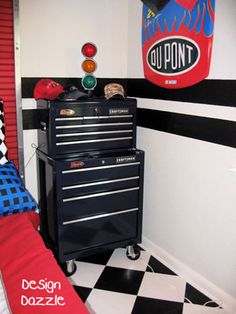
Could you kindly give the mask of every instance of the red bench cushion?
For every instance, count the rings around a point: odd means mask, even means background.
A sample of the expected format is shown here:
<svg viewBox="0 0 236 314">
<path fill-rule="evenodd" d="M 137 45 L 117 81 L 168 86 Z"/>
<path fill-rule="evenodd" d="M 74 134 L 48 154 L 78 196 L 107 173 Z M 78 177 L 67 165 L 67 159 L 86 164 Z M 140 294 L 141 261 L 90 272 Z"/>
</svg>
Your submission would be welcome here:
<svg viewBox="0 0 236 314">
<path fill-rule="evenodd" d="M 78 296 L 58 265 L 50 250 L 46 248 L 42 239 L 37 230 L 39 222 L 39 217 L 37 213 L 33 212 L 17 214 L 4 217 L 0 217 L 0 266 L 8 300 L 13 314 L 40 314 L 49 313 L 51 314 L 70 313 L 89 314 L 83 303 Z"/>
</svg>

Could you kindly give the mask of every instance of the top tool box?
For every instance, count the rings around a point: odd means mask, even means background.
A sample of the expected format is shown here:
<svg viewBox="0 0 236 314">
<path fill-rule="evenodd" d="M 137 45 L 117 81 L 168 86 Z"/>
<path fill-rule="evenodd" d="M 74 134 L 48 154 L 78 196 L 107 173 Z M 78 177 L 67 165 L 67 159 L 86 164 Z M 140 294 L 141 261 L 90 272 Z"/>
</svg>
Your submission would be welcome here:
<svg viewBox="0 0 236 314">
<path fill-rule="evenodd" d="M 41 128 L 38 132 L 38 146 L 40 150 L 53 158 L 64 158 L 71 154 L 81 155 L 89 154 L 93 152 L 116 152 L 136 147 L 136 100 L 132 99 L 122 100 L 118 99 L 114 100 L 89 100 L 85 100 L 65 102 L 58 101 L 40 100 L 37 103 L 37 108 L 39 111 Z"/>
</svg>

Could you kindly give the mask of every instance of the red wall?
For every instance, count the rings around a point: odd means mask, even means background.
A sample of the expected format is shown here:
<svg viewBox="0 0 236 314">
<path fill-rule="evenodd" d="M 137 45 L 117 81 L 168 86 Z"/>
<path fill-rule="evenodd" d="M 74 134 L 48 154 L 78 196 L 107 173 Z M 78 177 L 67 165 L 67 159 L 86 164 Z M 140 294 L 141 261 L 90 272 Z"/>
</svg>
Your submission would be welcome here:
<svg viewBox="0 0 236 314">
<path fill-rule="evenodd" d="M 8 159 L 13 160 L 18 168 L 18 160 L 17 137 L 16 112 L 15 78 L 14 63 L 14 33 L 13 10 L 13 5 L 12 0 L 0 0 L 0 98 L 4 101 L 5 124 L 6 139 L 6 143 L 8 150 Z"/>
</svg>

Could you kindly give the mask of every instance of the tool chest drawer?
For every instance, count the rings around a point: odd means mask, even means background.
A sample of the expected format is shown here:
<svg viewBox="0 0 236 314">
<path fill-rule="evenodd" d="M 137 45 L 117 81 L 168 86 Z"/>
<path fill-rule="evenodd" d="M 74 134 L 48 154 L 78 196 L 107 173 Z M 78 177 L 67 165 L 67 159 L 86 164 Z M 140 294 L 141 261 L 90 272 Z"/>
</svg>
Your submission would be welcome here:
<svg viewBox="0 0 236 314">
<path fill-rule="evenodd" d="M 40 128 L 38 131 L 38 141 L 40 149 L 53 158 L 64 158 L 68 154 L 77 154 L 86 152 L 116 150 L 122 150 L 132 148 L 136 146 L 136 99 L 118 100 L 97 100 L 89 100 L 68 102 L 39 100 L 37 103 L 37 108 L 39 112 L 40 122 Z"/>
<path fill-rule="evenodd" d="M 73 252 L 80 250 L 86 250 L 94 247 L 101 246 L 121 241 L 125 239 L 127 240 L 136 238 L 138 230 L 137 225 L 138 220 L 137 209 L 132 210 L 134 211 L 125 212 L 121 213 L 117 212 L 110 216 L 100 217 L 89 220 L 82 220 L 78 222 L 74 223 L 70 223 L 63 225 L 61 233 L 62 237 L 61 247 L 61 251 L 65 254 L 73 254 Z"/>
<path fill-rule="evenodd" d="M 115 179 L 131 178 L 137 176 L 139 169 L 140 162 L 138 161 L 127 163 L 122 163 L 120 164 L 116 162 L 115 158 L 113 158 L 113 164 L 110 164 L 112 161 L 105 158 L 101 160 L 99 165 L 95 167 L 93 165 L 93 160 L 87 160 L 86 163 L 89 167 L 80 168 L 76 169 L 68 169 L 62 170 L 62 184 L 64 188 L 71 185 L 81 184 L 85 184 L 89 182 L 104 181 Z"/>
<path fill-rule="evenodd" d="M 142 219 L 143 182 L 144 162 L 144 151 L 133 149 L 117 153 L 101 154 L 86 157 L 82 156 L 71 157 L 66 159 L 54 159 L 39 150 L 37 152 L 38 168 L 41 175 L 40 190 L 40 195 L 42 211 L 44 233 L 48 235 L 48 240 L 53 242 L 56 253 L 60 262 L 66 261 L 69 258 L 79 257 L 84 251 L 89 251 L 96 247 L 107 244 L 116 246 L 126 243 L 136 243 L 141 239 Z"/>
<path fill-rule="evenodd" d="M 120 190 L 109 191 L 101 193 L 91 194 L 80 196 L 75 196 L 71 198 L 66 199 L 62 199 L 62 218 L 63 222 L 70 220 L 75 220 L 82 217 L 97 215 L 107 213 L 124 210 L 132 208 L 138 207 L 138 201 L 139 187 L 132 188 Z"/>
<path fill-rule="evenodd" d="M 74 197 L 79 197 L 84 195 L 88 195 L 87 198 L 99 197 L 102 192 L 110 191 L 111 195 L 113 193 L 111 192 L 116 190 L 121 192 L 124 190 L 128 192 L 130 189 L 135 187 L 139 185 L 139 178 L 138 172 L 135 176 L 110 179 L 105 180 L 101 180 L 91 181 L 87 183 L 77 184 L 62 186 L 61 192 L 62 194 L 62 198 L 64 203 L 68 202 L 68 203 L 72 201 Z"/>
</svg>

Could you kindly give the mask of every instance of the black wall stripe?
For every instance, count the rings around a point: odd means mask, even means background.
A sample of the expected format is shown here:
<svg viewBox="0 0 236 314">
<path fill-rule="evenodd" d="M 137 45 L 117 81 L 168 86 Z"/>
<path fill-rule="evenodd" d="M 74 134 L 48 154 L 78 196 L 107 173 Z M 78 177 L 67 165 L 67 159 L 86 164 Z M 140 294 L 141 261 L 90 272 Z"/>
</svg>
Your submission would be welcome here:
<svg viewBox="0 0 236 314">
<path fill-rule="evenodd" d="M 36 109 L 27 109 L 29 110 L 24 110 L 22 111 L 23 121 L 23 130 L 39 129 L 41 127 L 40 122 L 40 111 Z"/>
<path fill-rule="evenodd" d="M 193 86 L 187 88 L 175 90 L 170 90 L 159 87 L 150 83 L 144 79 L 121 79 L 99 78 L 97 86 L 94 92 L 94 97 L 103 97 L 104 93 L 103 89 L 105 85 L 112 82 L 116 82 L 123 85 L 129 97 L 134 97 L 158 99 L 196 103 L 200 103 L 236 107 L 236 80 L 205 80 Z M 236 122 L 219 119 L 195 116 L 148 109 L 138 108 L 138 125 L 143 127 L 165 132 L 206 141 L 218 144 L 236 148 Z M 38 110 L 23 110 L 23 129 L 37 129 L 40 127 L 39 120 L 39 114 Z M 22 98 L 33 98 L 33 90 L 35 85 L 40 78 L 22 78 Z M 83 91 L 81 84 L 81 78 L 51 78 L 60 83 L 65 87 L 69 85 L 74 85 Z"/>
<path fill-rule="evenodd" d="M 138 108 L 138 115 L 137 120 L 139 126 L 156 130 L 187 137 L 223 145 L 232 147 L 236 148 L 236 139 L 235 135 L 236 129 L 236 122 L 212 118 L 201 117 L 197 116 L 188 115 L 148 109 Z"/>
<path fill-rule="evenodd" d="M 133 97 L 146 98 L 167 100 L 207 104 L 227 106 L 236 107 L 236 80 L 205 80 L 197 84 L 190 87 L 179 89 L 167 89 L 159 87 L 151 83 L 144 79 L 127 79 L 127 86 L 128 96 Z"/>
<path fill-rule="evenodd" d="M 210 118 L 188 115 L 148 109 L 138 108 L 137 113 L 137 122 L 138 126 L 169 133 L 205 141 L 227 146 L 236 148 L 236 122 L 225 120 Z M 34 109 L 30 110 L 23 110 L 23 128 L 24 130 L 40 128 L 39 111 Z"/>
<path fill-rule="evenodd" d="M 153 84 L 144 79 L 104 78 L 97 78 L 97 85 L 94 91 L 94 97 L 102 97 L 104 94 L 104 86 L 109 83 L 114 82 L 120 83 L 124 88 L 126 90 L 127 96 L 132 97 L 146 98 L 157 99 L 198 103 L 236 107 L 236 80 L 205 80 L 193 86 L 181 89 L 166 89 Z M 33 98 L 33 90 L 40 77 L 34 78 L 25 78 L 23 77 L 21 81 L 22 87 L 22 98 Z M 76 85 L 82 92 L 81 78 L 51 78 L 66 87 L 72 85 Z"/>
</svg>

